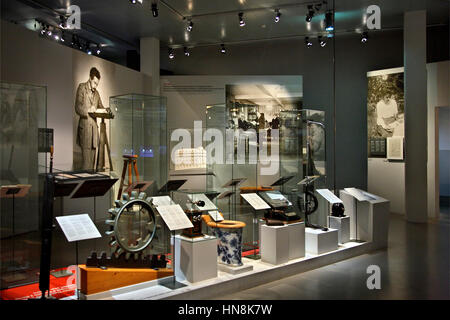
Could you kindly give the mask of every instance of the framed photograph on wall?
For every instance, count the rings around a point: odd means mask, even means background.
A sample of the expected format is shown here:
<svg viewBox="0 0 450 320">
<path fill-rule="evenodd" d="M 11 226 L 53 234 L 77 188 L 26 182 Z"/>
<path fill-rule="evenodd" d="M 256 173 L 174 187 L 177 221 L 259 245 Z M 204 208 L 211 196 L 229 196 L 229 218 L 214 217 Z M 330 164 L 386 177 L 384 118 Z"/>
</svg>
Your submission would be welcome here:
<svg viewBox="0 0 450 320">
<path fill-rule="evenodd" d="M 404 139 L 400 136 L 395 136 L 397 137 L 388 137 L 387 140 L 387 159 L 390 160 L 404 160 L 403 143 Z"/>
</svg>

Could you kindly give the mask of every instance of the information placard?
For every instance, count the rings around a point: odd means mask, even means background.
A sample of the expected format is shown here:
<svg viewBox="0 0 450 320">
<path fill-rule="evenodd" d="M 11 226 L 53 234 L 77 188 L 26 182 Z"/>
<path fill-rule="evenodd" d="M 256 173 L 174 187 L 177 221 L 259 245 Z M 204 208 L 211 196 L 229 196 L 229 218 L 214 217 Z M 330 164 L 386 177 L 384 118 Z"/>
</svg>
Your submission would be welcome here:
<svg viewBox="0 0 450 320">
<path fill-rule="evenodd" d="M 270 206 L 261 198 L 255 193 L 247 193 L 245 194 L 241 194 L 241 195 L 255 210 L 259 210 L 270 209 Z"/>
<path fill-rule="evenodd" d="M 193 228 L 193 225 L 187 216 L 184 212 L 180 205 L 163 205 L 156 208 L 159 213 L 166 224 L 170 231 L 174 231 L 189 228 Z"/>
<path fill-rule="evenodd" d="M 164 206 L 173 204 L 173 203 L 172 199 L 168 196 L 157 196 L 155 197 L 151 197 L 153 205 L 157 207 L 158 206 Z"/>
<path fill-rule="evenodd" d="M 359 201 L 370 201 L 377 200 L 377 197 L 374 195 L 368 193 L 356 188 L 344 188 L 345 191 L 354 197 Z"/>
<path fill-rule="evenodd" d="M 205 194 L 188 194 L 188 199 L 194 203 L 199 201 L 203 201 L 205 204 L 203 207 L 195 205 L 196 209 L 203 211 L 217 210 L 217 208 L 213 202 L 209 199 L 207 197 Z"/>
<path fill-rule="evenodd" d="M 70 242 L 91 239 L 97 238 L 101 238 L 101 235 L 91 219 L 88 214 L 80 214 L 76 215 L 73 215 L 56 217 L 56 219 L 68 241 Z"/>
<path fill-rule="evenodd" d="M 333 193 L 328 189 L 317 189 L 316 191 L 330 203 L 333 204 L 337 203 L 341 203 L 344 202 L 340 199 Z"/>
<path fill-rule="evenodd" d="M 220 213 L 219 211 L 215 210 L 213 211 L 209 211 L 208 213 L 212 219 L 216 222 L 223 221 L 224 219 Z"/>
</svg>

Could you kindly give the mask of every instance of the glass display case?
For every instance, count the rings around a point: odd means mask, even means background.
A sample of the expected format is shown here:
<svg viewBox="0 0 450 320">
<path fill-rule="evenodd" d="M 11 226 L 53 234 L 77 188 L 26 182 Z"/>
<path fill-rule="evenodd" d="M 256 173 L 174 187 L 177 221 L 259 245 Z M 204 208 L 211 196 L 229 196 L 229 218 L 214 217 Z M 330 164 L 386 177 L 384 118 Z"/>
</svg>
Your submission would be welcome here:
<svg viewBox="0 0 450 320">
<path fill-rule="evenodd" d="M 31 283 L 37 281 L 36 273 L 39 268 L 39 261 L 40 235 L 39 231 L 40 199 L 43 189 L 39 174 L 47 172 L 47 152 L 50 152 L 45 134 L 53 135 L 47 131 L 46 87 L 1 82 L 0 93 L 1 110 L 0 115 L 0 184 L 1 188 L 0 199 L 1 222 L 0 237 L 2 242 L 0 255 L 1 259 L 1 289 Z"/>
<path fill-rule="evenodd" d="M 145 192 L 146 196 L 156 196 L 167 181 L 168 170 L 167 135 L 167 126 L 166 97 L 138 94 L 128 94 L 119 96 L 110 97 L 110 107 L 116 118 L 110 121 L 111 153 L 113 172 L 120 179 L 114 186 L 114 199 L 118 199 L 126 193 L 131 197 L 131 190 Z M 164 253 L 169 251 L 168 245 L 169 233 L 164 230 L 164 224 L 159 215 L 155 211 L 157 230 L 150 246 L 151 252 Z"/>
<path fill-rule="evenodd" d="M 110 98 L 110 107 L 115 116 L 110 122 L 110 130 L 112 169 L 118 177 L 124 176 L 125 166 L 128 161 L 136 160 L 136 166 L 134 169 L 134 164 L 126 169 L 132 169 L 132 180 L 135 181 L 137 174 L 140 181 L 154 182 L 146 190 L 147 195 L 154 195 L 167 181 L 167 176 L 168 172 L 167 167 L 168 163 L 167 152 L 167 129 L 166 98 L 155 96 L 136 94 L 126 94 L 128 95 L 115 96 Z M 115 195 L 119 194 L 120 182 L 115 185 Z"/>
<path fill-rule="evenodd" d="M 222 192 L 230 191 L 229 197 L 218 197 L 217 205 L 222 211 L 227 219 L 242 221 L 247 225 L 243 232 L 244 251 L 251 250 L 258 245 L 258 227 L 252 227 L 258 220 L 264 216 L 263 212 L 256 213 L 242 198 L 239 194 L 248 193 L 257 193 L 262 194 L 267 191 L 279 191 L 291 202 L 290 214 L 304 218 L 301 208 L 301 200 L 303 193 L 303 187 L 297 184 L 307 176 L 318 176 L 314 183 L 315 188 L 325 187 L 326 180 L 325 127 L 325 113 L 322 111 L 306 109 L 299 110 L 295 109 L 280 110 L 279 114 L 267 124 L 261 127 L 263 130 L 252 136 L 252 132 L 257 127 L 254 122 L 248 121 L 250 124 L 243 127 L 243 121 L 249 120 L 248 115 L 252 116 L 254 111 L 258 116 L 258 106 L 233 103 L 229 104 L 211 105 L 206 107 L 206 130 L 213 128 L 220 131 L 224 139 L 224 161 L 220 163 L 207 159 L 207 169 L 215 174 L 207 178 L 207 189 Z M 326 226 L 327 214 L 325 207 L 319 202 L 319 209 L 309 218 L 313 221 Z M 263 159 L 264 152 L 275 157 L 269 159 L 272 166 L 276 170 L 263 171 L 268 165 Z M 234 188 L 226 186 L 229 181 L 241 178 L 246 179 Z M 263 146 L 259 140 L 259 134 L 265 134 L 267 139 L 262 141 Z M 276 139 L 276 129 L 278 129 L 278 139 Z M 256 156 L 251 154 L 255 151 Z"/>
</svg>

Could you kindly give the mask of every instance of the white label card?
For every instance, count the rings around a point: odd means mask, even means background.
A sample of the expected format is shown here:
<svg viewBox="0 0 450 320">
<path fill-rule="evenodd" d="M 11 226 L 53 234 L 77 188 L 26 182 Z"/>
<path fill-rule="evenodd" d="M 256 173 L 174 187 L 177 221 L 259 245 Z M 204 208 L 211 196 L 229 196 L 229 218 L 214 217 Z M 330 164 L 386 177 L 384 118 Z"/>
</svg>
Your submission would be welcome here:
<svg viewBox="0 0 450 320">
<path fill-rule="evenodd" d="M 170 197 L 168 196 L 159 196 L 155 197 L 151 197 L 153 205 L 157 207 L 158 206 L 166 206 L 174 204 L 174 203 Z"/>
<path fill-rule="evenodd" d="M 189 194 L 188 197 L 192 202 L 203 201 L 205 202 L 205 205 L 202 207 L 195 205 L 196 209 L 202 211 L 217 210 L 217 208 L 211 200 L 209 200 L 205 194 Z"/>
<path fill-rule="evenodd" d="M 193 228 L 193 225 L 183 210 L 180 205 L 163 205 L 156 208 L 159 213 L 169 229 L 171 231 L 179 230 L 189 228 Z"/>
<path fill-rule="evenodd" d="M 344 188 L 345 191 L 354 197 L 359 201 L 370 201 L 377 200 L 376 196 L 370 194 L 359 189 L 355 188 Z"/>
<path fill-rule="evenodd" d="M 342 200 L 340 199 L 333 193 L 328 189 L 317 189 L 316 191 L 330 203 L 333 204 L 338 203 L 342 203 Z"/>
<path fill-rule="evenodd" d="M 244 194 L 241 194 L 241 198 L 242 196 L 255 210 L 259 210 L 270 209 L 270 206 L 260 197 L 255 193 L 248 193 Z"/>
<path fill-rule="evenodd" d="M 56 217 L 56 219 L 68 241 L 70 242 L 90 239 L 97 238 L 101 238 L 101 235 L 91 219 L 88 214 L 81 214 L 77 215 L 64 216 Z"/>
<path fill-rule="evenodd" d="M 221 215 L 219 211 L 215 210 L 216 211 L 209 211 L 208 213 L 215 222 L 223 221 L 224 219 L 222 215 Z"/>
</svg>

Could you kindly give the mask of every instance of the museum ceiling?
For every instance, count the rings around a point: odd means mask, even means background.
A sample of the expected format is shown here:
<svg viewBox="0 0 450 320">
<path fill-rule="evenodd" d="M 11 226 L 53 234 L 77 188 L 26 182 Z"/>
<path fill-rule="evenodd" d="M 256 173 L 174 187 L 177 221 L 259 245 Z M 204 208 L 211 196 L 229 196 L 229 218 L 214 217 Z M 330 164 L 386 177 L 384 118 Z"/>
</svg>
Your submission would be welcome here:
<svg viewBox="0 0 450 320">
<path fill-rule="evenodd" d="M 335 31 L 337 35 L 357 33 L 364 30 L 365 20 L 364 12 L 367 7 L 374 4 L 380 6 L 382 17 L 382 31 L 391 30 L 401 30 L 403 23 L 403 13 L 406 11 L 426 8 L 428 13 L 427 18 L 427 25 L 449 25 L 449 1 L 445 0 L 345 0 L 329 1 L 259 0 L 157 0 L 158 17 L 153 17 L 151 7 L 152 0 L 144 0 L 142 4 L 131 4 L 129 0 L 1 0 L 2 19 L 25 25 L 32 29 L 32 25 L 36 19 L 57 26 L 60 13 L 64 13 L 68 5 L 78 5 L 81 9 L 82 30 L 76 32 L 81 36 L 91 40 L 96 43 L 101 43 L 107 53 L 112 55 L 116 52 L 130 50 L 139 50 L 139 38 L 144 37 L 155 37 L 161 39 L 161 46 L 177 48 L 186 46 L 189 48 L 210 45 L 242 43 L 246 42 L 296 38 L 323 34 L 325 12 L 335 7 Z M 306 23 L 305 17 L 308 13 L 308 5 L 313 5 L 314 15 L 310 23 Z M 244 27 L 239 26 L 239 12 L 243 12 Z M 281 14 L 279 23 L 274 22 L 276 8 Z M 189 33 L 186 29 L 189 21 L 193 21 L 193 29 Z"/>
</svg>

